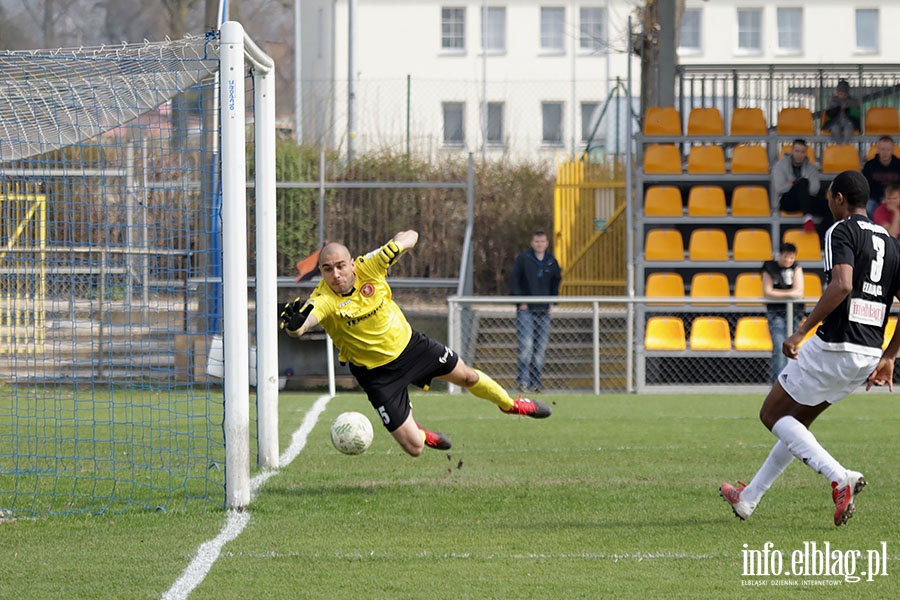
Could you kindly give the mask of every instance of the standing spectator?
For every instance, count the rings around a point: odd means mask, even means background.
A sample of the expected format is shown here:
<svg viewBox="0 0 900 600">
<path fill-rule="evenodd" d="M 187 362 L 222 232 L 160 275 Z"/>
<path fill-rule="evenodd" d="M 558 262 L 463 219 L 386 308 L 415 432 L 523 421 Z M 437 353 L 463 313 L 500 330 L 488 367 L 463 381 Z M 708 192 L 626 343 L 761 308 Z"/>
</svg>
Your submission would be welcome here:
<svg viewBox="0 0 900 600">
<path fill-rule="evenodd" d="M 837 84 L 835 93 L 826 109 L 826 120 L 823 126 L 823 130 L 830 130 L 835 143 L 847 143 L 854 132 L 860 130 L 861 107 L 859 100 L 850 94 L 850 86 L 848 82 L 842 79 Z"/>
<path fill-rule="evenodd" d="M 780 247 L 776 259 L 764 262 L 761 271 L 764 297 L 784 300 L 802 298 L 804 294 L 804 283 L 802 267 L 796 263 L 797 249 L 793 243 L 785 242 Z M 788 335 L 787 326 L 787 303 L 768 303 L 766 306 L 768 323 L 773 346 L 770 383 L 774 384 L 778 375 L 788 362 L 782 351 L 782 344 Z M 803 303 L 794 303 L 791 334 L 800 326 L 803 310 Z"/>
<path fill-rule="evenodd" d="M 523 393 L 527 390 L 537 392 L 542 391 L 542 370 L 550 332 L 550 305 L 546 303 L 522 303 L 517 305 L 516 318 L 516 330 L 518 343 L 517 364 L 517 387 Z M 558 296 L 561 279 L 561 270 L 555 258 L 549 251 L 549 241 L 546 231 L 536 229 L 532 234 L 531 247 L 516 258 L 510 278 L 510 291 L 512 296 Z"/>
<path fill-rule="evenodd" d="M 870 190 L 870 197 L 867 203 L 867 213 L 873 221 L 876 208 L 881 202 L 884 197 L 885 186 L 889 184 L 900 184 L 900 160 L 894 154 L 894 140 L 889 136 L 882 136 L 877 143 L 877 155 L 865 162 L 862 171 L 868 183 Z"/>
<path fill-rule="evenodd" d="M 800 211 L 803 215 L 803 227 L 805 231 L 811 232 L 817 230 L 813 218 L 813 213 L 822 214 L 817 196 L 820 188 L 819 170 L 809 161 L 807 154 L 807 142 L 802 139 L 795 139 L 792 144 L 791 152 L 786 154 L 776 162 L 773 168 L 773 190 L 778 200 L 778 206 L 780 210 L 788 212 Z"/>
<path fill-rule="evenodd" d="M 896 237 L 900 236 L 900 184 L 892 184 L 885 185 L 884 192 L 884 197 L 881 204 L 875 209 L 873 222 L 884 227 L 892 237 Z"/>
</svg>

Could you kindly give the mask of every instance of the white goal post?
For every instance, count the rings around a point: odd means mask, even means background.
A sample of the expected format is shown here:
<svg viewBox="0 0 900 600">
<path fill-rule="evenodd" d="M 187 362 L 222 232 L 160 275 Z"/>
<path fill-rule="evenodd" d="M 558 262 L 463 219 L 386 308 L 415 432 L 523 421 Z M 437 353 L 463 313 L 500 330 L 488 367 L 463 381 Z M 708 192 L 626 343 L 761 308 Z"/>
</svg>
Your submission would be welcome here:
<svg viewBox="0 0 900 600">
<path fill-rule="evenodd" d="M 246 140 L 244 96 L 244 60 L 254 68 L 254 113 L 257 262 L 256 268 L 258 450 L 260 467 L 278 468 L 278 396 L 276 230 L 275 196 L 276 176 L 275 161 L 274 62 L 253 43 L 238 22 L 222 23 L 220 30 L 220 107 L 222 138 L 222 202 L 225 398 L 226 480 L 226 506 L 241 507 L 250 502 L 248 370 L 249 332 L 246 269 L 247 265 L 246 178 L 245 150 Z"/>
</svg>

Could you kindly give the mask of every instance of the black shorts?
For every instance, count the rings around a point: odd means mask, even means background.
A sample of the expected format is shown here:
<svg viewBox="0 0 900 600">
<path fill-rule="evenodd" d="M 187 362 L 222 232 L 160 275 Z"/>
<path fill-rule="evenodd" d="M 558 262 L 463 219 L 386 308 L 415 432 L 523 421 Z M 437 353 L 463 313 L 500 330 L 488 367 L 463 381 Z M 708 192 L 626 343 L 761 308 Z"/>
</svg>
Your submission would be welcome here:
<svg viewBox="0 0 900 600">
<path fill-rule="evenodd" d="M 396 359 L 385 365 L 372 369 L 350 364 L 350 370 L 366 393 L 369 400 L 382 420 L 386 429 L 392 432 L 402 425 L 409 416 L 411 408 L 407 386 L 411 384 L 421 388 L 429 385 L 432 379 L 450 373 L 458 363 L 459 357 L 453 350 L 417 331 L 413 331 L 410 341 L 405 349 Z"/>
</svg>

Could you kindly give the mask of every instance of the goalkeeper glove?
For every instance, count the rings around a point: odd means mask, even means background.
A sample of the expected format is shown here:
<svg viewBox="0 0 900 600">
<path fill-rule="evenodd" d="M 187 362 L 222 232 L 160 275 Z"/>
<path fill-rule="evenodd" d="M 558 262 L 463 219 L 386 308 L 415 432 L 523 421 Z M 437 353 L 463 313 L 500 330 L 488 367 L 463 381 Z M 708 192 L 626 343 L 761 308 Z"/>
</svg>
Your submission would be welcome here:
<svg viewBox="0 0 900 600">
<path fill-rule="evenodd" d="M 300 298 L 296 298 L 295 300 L 286 304 L 280 316 L 280 329 L 286 330 L 289 334 L 294 335 L 303 325 L 312 309 L 312 305 L 308 305 L 301 311 L 304 303 Z"/>
</svg>

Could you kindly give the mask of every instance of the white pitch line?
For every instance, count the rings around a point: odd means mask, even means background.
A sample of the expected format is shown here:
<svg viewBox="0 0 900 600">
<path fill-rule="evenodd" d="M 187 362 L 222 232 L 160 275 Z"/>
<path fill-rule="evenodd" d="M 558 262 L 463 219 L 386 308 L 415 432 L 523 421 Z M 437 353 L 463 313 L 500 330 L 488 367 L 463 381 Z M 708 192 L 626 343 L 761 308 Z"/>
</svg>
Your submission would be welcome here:
<svg viewBox="0 0 900 600">
<path fill-rule="evenodd" d="M 203 581 L 218 558 L 225 544 L 233 540 L 243 531 L 250 519 L 249 510 L 229 510 L 225 525 L 216 537 L 200 545 L 194 558 L 171 588 L 162 595 L 162 600 L 185 600 L 196 587 Z M 305 446 L 309 435 L 332 397 L 327 394 L 319 397 L 305 416 L 301 426 L 293 433 L 291 443 L 279 458 L 280 468 L 289 465 L 299 454 Z M 266 470 L 253 477 L 250 482 L 251 500 L 259 489 L 278 470 Z"/>
</svg>

